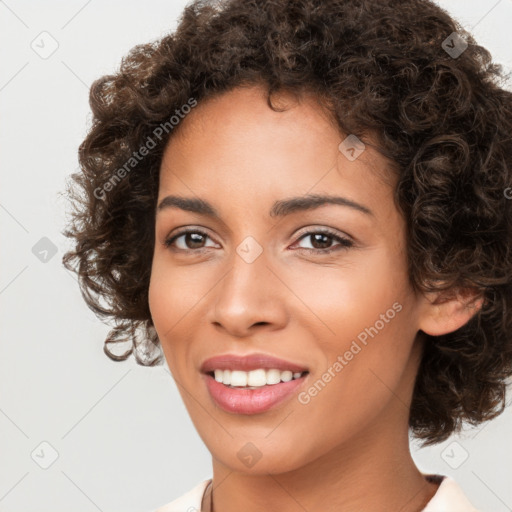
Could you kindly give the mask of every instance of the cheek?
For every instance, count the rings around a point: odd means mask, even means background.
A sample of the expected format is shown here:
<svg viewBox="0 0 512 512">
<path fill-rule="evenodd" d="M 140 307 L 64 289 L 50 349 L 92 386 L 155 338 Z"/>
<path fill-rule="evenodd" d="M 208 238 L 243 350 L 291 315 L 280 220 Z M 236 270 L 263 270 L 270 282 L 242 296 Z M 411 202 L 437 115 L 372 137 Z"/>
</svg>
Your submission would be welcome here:
<svg viewBox="0 0 512 512">
<path fill-rule="evenodd" d="M 328 269 L 320 267 L 309 271 L 301 281 L 301 288 L 297 294 L 306 297 L 309 310 L 314 313 L 314 317 L 309 314 L 295 315 L 300 319 L 302 331 L 310 333 L 316 346 L 311 348 L 312 353 L 321 354 L 322 363 L 318 369 L 316 377 L 321 379 L 319 386 L 323 398 L 311 399 L 320 408 L 324 408 L 326 403 L 344 405 L 354 412 L 358 411 L 359 417 L 373 414 L 373 410 L 392 395 L 391 389 L 396 389 L 408 364 L 415 336 L 414 301 L 409 288 L 405 263 L 397 256 L 376 250 L 372 257 L 356 259 L 339 268 Z"/>
<path fill-rule="evenodd" d="M 309 310 L 308 314 L 296 315 L 304 321 L 302 326 L 307 332 L 319 324 L 319 339 L 336 349 L 343 349 L 344 342 L 356 337 L 362 331 L 378 322 L 382 324 L 381 315 L 391 318 L 392 323 L 397 312 L 393 309 L 393 304 L 398 302 L 403 307 L 409 293 L 406 262 L 399 255 L 381 248 L 365 252 L 349 254 L 334 266 L 315 265 L 288 271 L 287 281 L 295 283 L 294 289 Z"/>
<path fill-rule="evenodd" d="M 156 253 L 152 266 L 148 297 L 150 313 L 169 367 L 172 372 L 180 374 L 187 365 L 186 363 L 189 352 L 194 345 L 194 320 L 197 320 L 198 312 L 204 303 L 204 299 L 213 285 L 207 273 L 170 264 L 163 251 L 160 255 Z"/>
<path fill-rule="evenodd" d="M 174 338 L 178 320 L 183 314 L 183 303 L 180 299 L 180 283 L 176 283 L 172 275 L 156 258 L 153 263 L 149 288 L 148 293 L 148 300 L 151 316 L 169 367 L 176 358 L 174 353 L 177 344 L 169 342 Z"/>
<path fill-rule="evenodd" d="M 148 293 L 149 309 L 158 332 L 159 325 L 164 333 L 179 321 L 184 315 L 192 311 L 205 291 L 201 289 L 202 283 L 197 272 L 190 272 L 179 267 L 174 267 L 166 261 L 165 254 L 155 256 L 152 266 L 150 284 Z"/>
<path fill-rule="evenodd" d="M 169 311 L 169 308 L 173 301 L 169 293 L 166 293 L 165 290 L 169 291 L 169 290 L 165 274 L 158 263 L 158 260 L 155 259 L 152 266 L 151 275 L 148 293 L 148 300 L 150 312 L 156 329 L 159 334 L 161 342 L 163 335 L 166 319 L 165 311 Z"/>
</svg>

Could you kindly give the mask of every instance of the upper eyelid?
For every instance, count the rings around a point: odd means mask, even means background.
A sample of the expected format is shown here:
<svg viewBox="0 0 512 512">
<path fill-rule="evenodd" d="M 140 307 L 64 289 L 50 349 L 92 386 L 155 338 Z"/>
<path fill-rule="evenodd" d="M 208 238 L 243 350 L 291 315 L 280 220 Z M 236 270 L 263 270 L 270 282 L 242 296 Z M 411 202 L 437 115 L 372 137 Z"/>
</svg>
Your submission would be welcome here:
<svg viewBox="0 0 512 512">
<path fill-rule="evenodd" d="M 188 226 L 184 227 L 175 228 L 171 233 L 165 236 L 165 240 L 174 239 L 184 235 L 191 232 L 194 233 L 200 233 L 207 236 L 215 241 L 215 237 L 211 236 L 208 229 L 202 227 Z"/>
</svg>

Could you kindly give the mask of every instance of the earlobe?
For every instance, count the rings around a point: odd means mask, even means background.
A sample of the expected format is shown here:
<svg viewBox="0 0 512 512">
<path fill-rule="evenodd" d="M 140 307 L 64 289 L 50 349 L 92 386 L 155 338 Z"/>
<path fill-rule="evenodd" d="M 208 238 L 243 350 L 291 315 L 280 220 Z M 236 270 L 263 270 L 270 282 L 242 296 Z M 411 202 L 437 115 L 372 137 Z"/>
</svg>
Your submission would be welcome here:
<svg viewBox="0 0 512 512">
<path fill-rule="evenodd" d="M 429 335 L 438 336 L 455 331 L 464 325 L 475 315 L 480 311 L 484 302 L 484 298 L 481 293 L 473 289 L 466 288 L 455 292 L 444 291 L 442 292 L 429 292 L 424 294 L 422 300 L 423 300 L 422 311 L 420 316 L 419 329 Z"/>
</svg>

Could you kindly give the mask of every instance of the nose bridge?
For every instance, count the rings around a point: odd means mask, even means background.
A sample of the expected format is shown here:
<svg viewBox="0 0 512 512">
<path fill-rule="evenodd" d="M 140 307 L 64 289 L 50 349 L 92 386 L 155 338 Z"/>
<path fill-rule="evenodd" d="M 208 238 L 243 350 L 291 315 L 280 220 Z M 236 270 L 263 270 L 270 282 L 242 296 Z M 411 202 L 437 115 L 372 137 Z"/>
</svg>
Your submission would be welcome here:
<svg viewBox="0 0 512 512">
<path fill-rule="evenodd" d="M 253 236 L 247 236 L 235 249 L 229 262 L 231 269 L 225 279 L 223 285 L 223 302 L 230 307 L 245 309 L 252 304 L 258 302 L 264 293 L 267 298 L 271 293 L 272 284 L 268 282 L 268 278 L 271 273 L 267 267 L 271 263 L 269 260 L 269 251 L 262 246 Z"/>
</svg>

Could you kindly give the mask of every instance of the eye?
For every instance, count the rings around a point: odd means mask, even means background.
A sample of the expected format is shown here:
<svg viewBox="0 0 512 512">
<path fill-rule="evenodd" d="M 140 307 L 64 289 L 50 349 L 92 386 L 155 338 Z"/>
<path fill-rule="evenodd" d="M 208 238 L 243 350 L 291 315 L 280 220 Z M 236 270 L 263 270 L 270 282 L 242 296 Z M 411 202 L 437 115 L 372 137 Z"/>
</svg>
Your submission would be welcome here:
<svg viewBox="0 0 512 512">
<path fill-rule="evenodd" d="M 197 229 L 186 229 L 168 238 L 164 241 L 164 245 L 169 248 L 182 251 L 201 251 L 209 246 L 204 246 L 205 240 L 211 238 L 204 232 Z M 174 248 L 173 246 L 176 241 L 176 245 Z"/>
<path fill-rule="evenodd" d="M 353 242 L 347 238 L 341 236 L 334 232 L 324 228 L 324 229 L 306 232 L 299 238 L 298 243 L 302 240 L 307 240 L 309 239 L 311 247 L 299 247 L 299 250 L 316 253 L 327 254 L 339 250 L 345 250 L 354 246 Z M 338 246 L 331 247 L 332 240 L 339 242 Z"/>
</svg>

